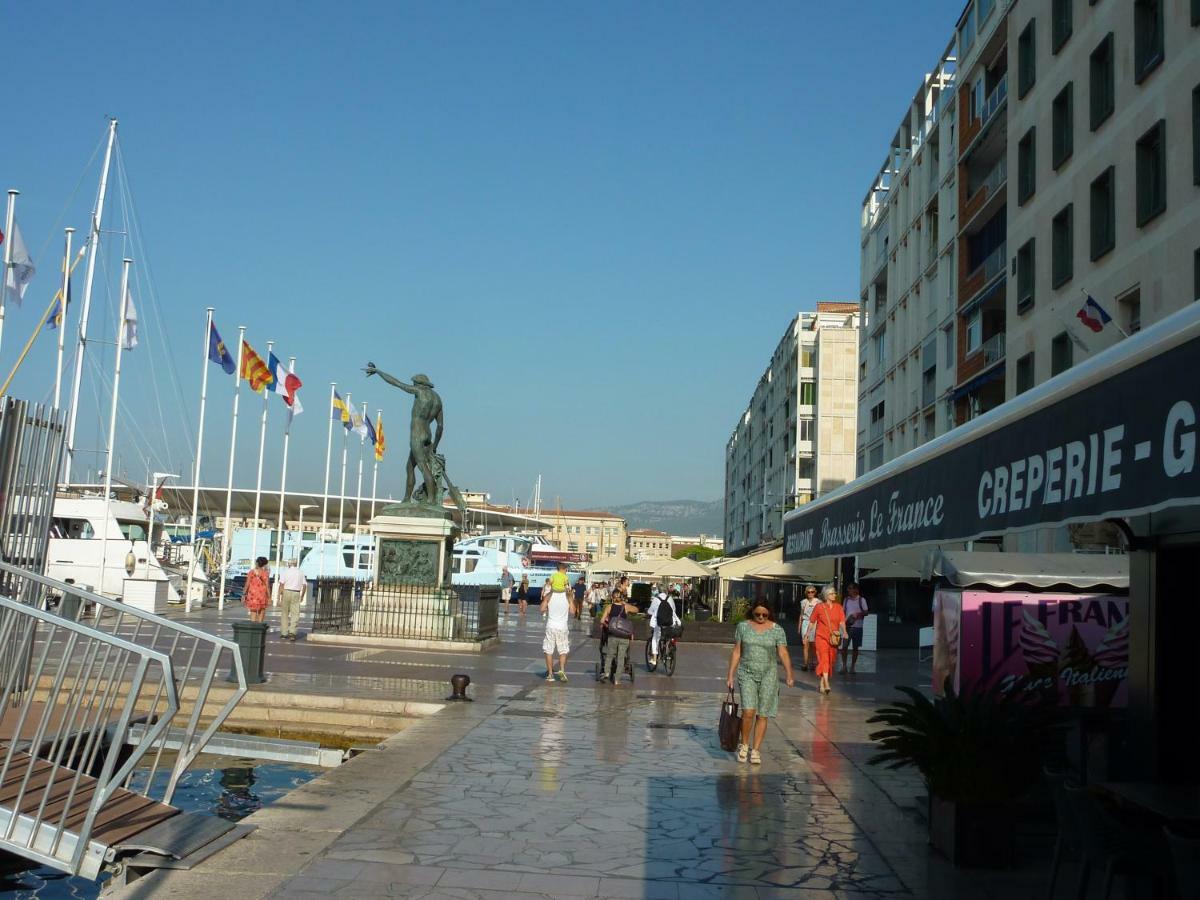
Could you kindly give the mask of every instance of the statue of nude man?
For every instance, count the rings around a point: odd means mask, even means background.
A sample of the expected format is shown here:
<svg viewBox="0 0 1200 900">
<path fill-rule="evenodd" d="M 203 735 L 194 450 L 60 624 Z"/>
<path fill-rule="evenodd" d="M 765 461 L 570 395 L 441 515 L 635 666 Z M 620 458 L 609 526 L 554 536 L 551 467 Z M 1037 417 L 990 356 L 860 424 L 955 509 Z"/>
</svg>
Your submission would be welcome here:
<svg viewBox="0 0 1200 900">
<path fill-rule="evenodd" d="M 369 362 L 363 370 L 368 377 L 377 374 L 386 382 L 414 396 L 410 428 L 410 454 L 407 462 L 406 489 L 403 502 L 411 502 L 416 482 L 415 471 L 419 468 L 423 477 L 427 501 L 440 496 L 438 481 L 433 468 L 433 458 L 444 432 L 443 408 L 441 399 L 425 374 L 412 375 L 412 384 L 408 384 L 380 370 L 373 363 Z M 432 435 L 431 424 L 437 422 L 437 435 Z"/>
</svg>

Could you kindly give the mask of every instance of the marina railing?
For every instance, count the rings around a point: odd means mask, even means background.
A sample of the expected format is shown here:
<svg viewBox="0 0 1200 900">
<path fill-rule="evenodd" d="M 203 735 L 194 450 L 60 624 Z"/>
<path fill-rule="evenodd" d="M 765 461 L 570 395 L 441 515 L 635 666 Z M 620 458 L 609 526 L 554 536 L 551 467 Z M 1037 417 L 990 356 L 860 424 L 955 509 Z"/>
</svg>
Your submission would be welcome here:
<svg viewBox="0 0 1200 900">
<path fill-rule="evenodd" d="M 468 585 L 441 588 L 427 585 L 366 585 L 357 587 L 351 579 L 327 579 L 316 584 L 313 632 L 371 637 L 406 638 L 437 640 L 475 641 L 495 637 L 498 632 L 499 587 Z"/>
<path fill-rule="evenodd" d="M 233 642 L 134 608 L 83 589 L 0 563 L 0 574 L 15 596 L 0 595 L 0 645 L 15 651 L 5 654 L 0 701 L 0 816 L 9 813 L 0 828 L 0 845 L 68 872 L 94 876 L 98 870 L 91 856 L 104 841 L 92 833 L 99 820 L 108 828 L 113 823 L 112 810 L 97 818 L 119 790 L 121 808 L 136 809 L 135 796 L 164 806 L 170 804 L 180 778 L 248 690 L 241 656 Z M 218 709 L 205 710 L 216 674 L 233 670 L 237 687 Z M 126 746 L 132 725 L 141 725 L 141 735 L 132 748 Z M 169 726 L 176 751 L 164 757 Z M 13 773 L 27 767 L 14 783 Z"/>
</svg>

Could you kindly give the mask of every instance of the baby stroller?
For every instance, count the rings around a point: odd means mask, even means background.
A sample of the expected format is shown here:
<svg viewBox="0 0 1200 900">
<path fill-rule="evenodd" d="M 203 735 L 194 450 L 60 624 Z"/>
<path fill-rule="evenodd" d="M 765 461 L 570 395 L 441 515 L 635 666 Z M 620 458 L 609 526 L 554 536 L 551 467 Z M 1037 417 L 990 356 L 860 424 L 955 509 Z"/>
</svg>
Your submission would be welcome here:
<svg viewBox="0 0 1200 900">
<path fill-rule="evenodd" d="M 595 666 L 595 678 L 598 682 L 603 673 L 604 655 L 606 645 L 609 638 L 607 630 L 597 625 L 599 632 L 599 642 L 598 655 Z M 635 675 L 631 652 L 628 652 L 625 657 L 624 673 L 628 676 L 630 683 L 634 682 Z M 612 682 L 615 672 L 608 672 L 610 682 Z M 613 638 L 617 640 L 626 638 Z M 612 667 L 615 668 L 615 662 Z"/>
</svg>

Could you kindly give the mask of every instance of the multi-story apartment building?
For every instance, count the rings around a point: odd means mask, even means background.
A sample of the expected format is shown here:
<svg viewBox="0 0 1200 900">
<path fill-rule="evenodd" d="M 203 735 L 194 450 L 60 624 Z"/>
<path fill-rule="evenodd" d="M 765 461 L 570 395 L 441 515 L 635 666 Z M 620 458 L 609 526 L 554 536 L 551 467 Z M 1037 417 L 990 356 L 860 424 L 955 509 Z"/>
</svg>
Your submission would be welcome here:
<svg viewBox="0 0 1200 900">
<path fill-rule="evenodd" d="M 727 444 L 725 490 L 725 550 L 733 556 L 782 536 L 782 513 L 853 479 L 855 471 L 858 365 L 859 304 L 819 302 L 815 312 L 800 313 L 788 326 Z"/>
<path fill-rule="evenodd" d="M 628 532 L 627 557 L 636 561 L 640 561 L 644 559 L 665 558 L 671 558 L 672 541 L 671 536 L 665 532 L 648 529 L 635 529 Z"/>
<path fill-rule="evenodd" d="M 1009 67 L 1015 77 L 1010 89 L 1008 151 L 1016 175 L 1009 185 L 1008 249 L 1014 276 L 1007 289 L 1009 364 L 1005 394 L 1011 398 L 1130 334 L 1200 297 L 1200 65 L 1200 3 L 1177 0 L 1094 0 L 1020 0 L 1009 15 Z M 1083 327 L 1076 315 L 1090 294 L 1115 321 L 1097 335 Z"/>
<path fill-rule="evenodd" d="M 970 0 L 957 23 L 958 78 L 956 84 L 957 134 L 957 216 L 955 343 L 956 359 L 954 387 L 950 396 L 954 424 L 961 424 L 1003 403 L 1007 337 L 1006 288 L 1008 276 L 1008 104 L 1009 95 L 1007 22 L 1011 0 Z"/>
<path fill-rule="evenodd" d="M 551 523 L 551 527 L 542 529 L 542 533 L 553 543 L 563 551 L 586 553 L 591 560 L 623 553 L 627 544 L 626 524 L 624 519 L 610 512 L 555 509 L 551 510 L 543 509 L 540 518 Z"/>
<path fill-rule="evenodd" d="M 952 40 L 929 74 L 922 81 L 891 142 L 887 155 L 863 202 L 861 232 L 858 452 L 857 473 L 868 471 L 954 426 L 952 407 L 938 401 L 954 388 L 957 357 L 954 323 L 957 221 L 956 58 Z"/>
</svg>

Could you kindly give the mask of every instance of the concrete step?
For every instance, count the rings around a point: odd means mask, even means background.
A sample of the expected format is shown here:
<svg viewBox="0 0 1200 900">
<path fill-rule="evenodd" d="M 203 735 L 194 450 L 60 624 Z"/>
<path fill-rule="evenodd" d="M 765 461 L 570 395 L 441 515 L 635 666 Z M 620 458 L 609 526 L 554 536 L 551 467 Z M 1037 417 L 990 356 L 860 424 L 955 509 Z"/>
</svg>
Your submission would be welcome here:
<svg viewBox="0 0 1200 900">
<path fill-rule="evenodd" d="M 317 742 L 323 747 L 346 749 L 360 744 L 373 744 L 388 738 L 412 723 L 411 719 L 399 728 L 388 727 L 349 726 L 338 728 L 334 733 L 326 729 L 308 728 L 302 723 L 292 723 L 260 719 L 247 718 L 234 721 L 227 720 L 222 727 L 221 732 L 281 738 L 292 740 Z"/>
<path fill-rule="evenodd" d="M 313 709 L 296 706 L 278 706 L 242 703 L 235 708 L 226 721 L 235 722 L 249 719 L 281 723 L 299 723 L 308 728 L 319 726 L 336 731 L 343 727 L 361 727 L 365 728 L 401 730 L 414 720 L 412 716 L 383 715 L 362 711 L 349 711 L 329 709 Z M 210 708 L 206 708 L 205 713 L 216 712 Z"/>
</svg>

